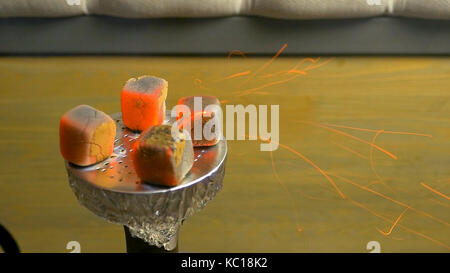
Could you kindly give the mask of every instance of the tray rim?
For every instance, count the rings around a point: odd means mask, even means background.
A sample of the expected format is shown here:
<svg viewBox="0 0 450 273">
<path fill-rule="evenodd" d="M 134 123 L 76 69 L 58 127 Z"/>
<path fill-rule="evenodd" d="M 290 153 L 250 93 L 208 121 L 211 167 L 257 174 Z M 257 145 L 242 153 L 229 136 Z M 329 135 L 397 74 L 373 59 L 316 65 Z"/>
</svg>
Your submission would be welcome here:
<svg viewBox="0 0 450 273">
<path fill-rule="evenodd" d="M 99 164 L 109 159 L 110 157 L 104 160 L 88 166 L 78 166 L 73 164 L 66 160 L 64 160 L 66 169 L 72 176 L 76 176 L 78 181 L 83 181 L 83 183 L 88 183 L 89 185 L 97 188 L 103 190 L 121 194 L 129 194 L 133 195 L 137 194 L 142 195 L 162 194 L 167 193 L 183 190 L 188 187 L 191 187 L 206 180 L 205 178 L 212 175 L 225 163 L 227 156 L 228 149 L 227 144 L 227 140 L 224 138 L 214 145 L 215 146 L 222 146 L 223 151 L 223 155 L 218 163 L 210 171 L 194 180 L 187 183 L 180 183 L 179 185 L 171 187 L 166 187 L 164 186 L 151 184 L 151 186 L 158 189 L 146 191 L 129 191 L 125 190 L 108 188 L 91 182 L 75 174 L 71 169 L 84 169 L 91 168 L 97 164 Z M 121 112 L 117 112 L 109 115 L 114 121 L 119 118 L 122 119 Z M 194 147 L 194 151 L 200 149 L 207 149 L 213 146 L 203 146 L 199 147 Z M 167 124 L 168 120 L 167 117 L 163 123 L 163 124 Z M 166 111 L 166 118 L 168 113 Z"/>
</svg>

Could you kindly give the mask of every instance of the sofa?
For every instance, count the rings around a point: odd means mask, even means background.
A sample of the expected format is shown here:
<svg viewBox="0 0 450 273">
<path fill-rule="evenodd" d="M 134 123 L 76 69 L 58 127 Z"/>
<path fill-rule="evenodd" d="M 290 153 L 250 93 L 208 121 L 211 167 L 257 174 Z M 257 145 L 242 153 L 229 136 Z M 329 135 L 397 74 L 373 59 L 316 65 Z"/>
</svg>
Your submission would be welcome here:
<svg viewBox="0 0 450 273">
<path fill-rule="evenodd" d="M 182 54 L 207 55 L 222 54 L 234 50 L 240 50 L 257 54 L 271 54 L 283 44 L 288 43 L 285 54 L 401 54 L 446 55 L 450 53 L 450 0 L 0 0 L 0 54 L 6 55 L 61 54 L 152 54 L 161 55 Z"/>
</svg>

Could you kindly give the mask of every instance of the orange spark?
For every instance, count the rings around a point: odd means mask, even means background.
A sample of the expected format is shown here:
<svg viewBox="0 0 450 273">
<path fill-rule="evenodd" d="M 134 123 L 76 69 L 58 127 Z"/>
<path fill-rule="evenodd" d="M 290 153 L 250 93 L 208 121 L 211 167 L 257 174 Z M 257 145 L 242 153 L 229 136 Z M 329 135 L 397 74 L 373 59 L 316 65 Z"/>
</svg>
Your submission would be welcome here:
<svg viewBox="0 0 450 273">
<path fill-rule="evenodd" d="M 258 77 L 258 78 L 262 79 L 271 78 L 281 74 L 286 74 L 286 75 L 290 73 L 288 72 L 292 70 L 292 69 L 290 70 L 284 70 L 276 72 L 277 73 L 267 74 L 267 73 L 263 75 Z M 305 71 L 304 75 L 308 74 Z M 292 73 L 295 74 L 301 74 L 299 73 Z"/>
<path fill-rule="evenodd" d="M 292 80 L 300 76 L 304 75 L 304 74 L 297 71 L 299 73 L 295 73 L 293 74 L 297 74 L 292 77 L 286 79 L 268 83 L 261 86 L 255 88 L 251 88 L 246 90 L 241 90 L 235 91 L 232 93 L 237 95 L 238 97 L 251 94 L 256 94 L 256 92 L 253 92 L 270 86 L 281 84 Z M 323 62 L 318 65 L 311 67 L 310 66 L 306 67 L 303 71 L 305 71 L 322 66 L 334 59 L 335 58 L 329 58 L 329 59 Z M 248 81 L 251 78 L 247 78 Z"/>
<path fill-rule="evenodd" d="M 305 58 L 300 61 L 297 65 L 292 68 L 293 69 L 298 69 L 299 66 L 305 62 L 308 61 L 312 63 L 314 63 L 318 62 L 321 58 L 322 57 L 317 57 L 316 59 L 310 58 Z"/>
<path fill-rule="evenodd" d="M 279 184 L 283 187 L 284 191 L 285 189 L 289 194 L 287 187 L 282 181 L 276 169 L 273 155 L 273 151 L 270 151 L 270 155 L 272 168 L 274 175 Z M 305 197 L 310 199 L 323 201 L 326 199 L 323 199 L 315 197 L 308 196 L 305 194 L 301 193 L 301 195 Z M 265 141 L 261 139 L 259 140 L 265 142 L 270 143 L 269 141 Z M 297 215 L 299 214 L 297 213 L 296 213 Z M 248 135 L 247 136 L 248 138 Z"/>
<path fill-rule="evenodd" d="M 195 84 L 198 85 L 200 89 L 208 90 L 212 90 L 204 85 L 203 84 L 202 80 L 198 79 L 194 79 Z"/>
<path fill-rule="evenodd" d="M 364 159 L 368 159 L 368 157 L 348 147 L 333 141 L 331 142 L 333 143 L 339 147 L 352 153 L 359 157 Z"/>
<path fill-rule="evenodd" d="M 429 236 L 422 233 L 418 232 L 403 225 L 399 224 L 398 225 L 399 227 L 411 233 L 415 234 L 419 236 L 435 243 L 448 249 L 450 249 L 450 246 L 446 245 L 446 244 L 435 239 Z M 367 211 L 373 215 L 388 222 L 392 222 L 393 221 L 381 215 L 375 211 L 354 200 L 350 199 L 348 199 L 350 202 L 359 207 Z"/>
<path fill-rule="evenodd" d="M 381 230 L 377 228 L 376 229 L 382 234 L 386 236 L 389 236 L 393 231 L 395 227 L 399 222 L 400 220 L 406 212 L 408 209 L 407 207 L 399 216 L 395 221 L 388 232 L 384 232 Z"/>
<path fill-rule="evenodd" d="M 377 132 L 380 130 L 371 129 L 367 129 L 355 127 L 352 127 L 343 125 L 339 125 L 327 123 L 323 123 L 321 124 L 327 126 L 331 127 L 342 128 L 354 130 L 370 132 Z M 383 131 L 384 134 L 390 134 L 409 135 L 422 136 L 431 138 L 432 136 L 431 134 L 427 134 L 410 132 L 392 131 Z"/>
<path fill-rule="evenodd" d="M 247 71 L 241 72 L 233 74 L 224 78 L 224 80 L 232 79 L 235 78 L 247 75 L 251 73 L 251 71 L 249 70 Z"/>
<path fill-rule="evenodd" d="M 308 163 L 312 166 L 330 182 L 331 184 L 343 199 L 347 198 L 345 196 L 340 190 L 332 179 L 318 166 L 304 155 L 292 148 L 286 145 L 279 143 L 278 144 L 279 146 L 287 150 L 296 155 Z M 258 140 L 268 143 L 272 143 L 272 141 L 270 140 L 265 140 L 258 137 Z M 248 137 L 247 133 L 246 136 Z"/>
<path fill-rule="evenodd" d="M 374 147 L 372 146 L 370 146 L 370 165 L 373 172 L 377 178 L 379 182 L 392 191 L 394 191 L 392 188 L 385 183 L 383 178 L 379 175 L 375 168 L 374 164 L 373 155 Z M 374 136 L 371 143 L 374 144 L 378 136 L 384 132 L 384 130 L 382 129 L 378 131 L 377 132 Z M 366 187 L 369 186 L 368 184 Z M 372 182 L 371 184 L 373 184 Z"/>
<path fill-rule="evenodd" d="M 279 146 L 287 150 L 296 155 L 312 166 L 321 174 L 325 177 L 334 188 L 340 196 L 344 199 L 346 198 L 344 194 L 342 192 L 337 186 L 333 180 L 318 166 L 312 161 L 302 154 L 294 149 L 286 145 L 279 143 Z"/>
<path fill-rule="evenodd" d="M 281 71 L 271 74 L 265 73 L 264 75 L 257 77 L 260 78 L 270 78 L 280 74 L 286 73 L 286 71 Z"/>
<path fill-rule="evenodd" d="M 321 57 L 316 58 L 318 59 L 306 58 L 302 59 L 301 61 L 289 70 L 285 70 L 281 71 L 271 74 L 267 74 L 263 76 L 259 77 L 262 78 L 267 78 L 276 76 L 276 75 L 289 73 L 289 71 L 301 71 L 299 70 L 297 70 L 300 65 L 305 62 L 308 61 L 312 63 L 315 63 L 321 59 Z M 306 72 L 301 70 L 304 74 L 306 74 Z"/>
<path fill-rule="evenodd" d="M 295 220 L 297 231 L 300 232 L 302 231 L 302 228 L 300 227 L 298 222 L 299 216 L 298 210 L 295 204 L 294 199 L 287 187 L 282 181 L 276 169 L 273 155 L 273 151 L 271 149 L 270 154 L 270 156 L 273 173 L 277 181 L 282 187 L 289 196 L 292 203 L 292 207 L 294 208 Z"/>
<path fill-rule="evenodd" d="M 368 187 L 375 184 L 381 184 L 381 183 L 387 187 L 391 190 L 392 190 L 392 188 L 387 186 L 384 182 L 377 180 L 378 181 L 373 181 L 365 185 L 365 187 Z"/>
<path fill-rule="evenodd" d="M 374 166 L 373 154 L 373 150 L 374 150 L 373 146 L 375 143 L 377 137 L 385 131 L 383 130 L 379 130 L 375 135 L 372 140 L 372 145 L 370 147 L 370 165 L 372 170 L 375 175 L 379 180 L 381 182 L 383 180 L 380 176 L 376 170 Z"/>
<path fill-rule="evenodd" d="M 290 74 L 298 74 L 305 75 L 308 74 L 304 71 L 300 70 L 288 70 L 287 73 Z"/>
<path fill-rule="evenodd" d="M 261 91 L 257 91 L 253 92 L 253 94 L 260 95 L 269 95 L 270 93 L 271 92 Z"/>
<path fill-rule="evenodd" d="M 348 137 L 363 143 L 370 145 L 394 159 L 396 160 L 399 158 L 398 157 L 386 150 L 375 144 L 371 143 L 367 141 L 352 135 L 339 130 L 335 129 L 319 124 L 311 122 L 303 121 L 295 121 L 298 122 L 303 123 L 318 127 L 337 133 Z"/>
<path fill-rule="evenodd" d="M 220 100 L 220 103 L 228 103 L 230 101 L 228 100 Z"/>
<path fill-rule="evenodd" d="M 296 75 L 286 79 L 273 82 L 269 83 L 263 85 L 258 87 L 245 90 L 236 91 L 232 93 L 236 93 L 238 97 L 250 94 L 255 91 L 271 86 L 276 85 L 287 82 L 296 78 L 300 76 L 301 75 Z"/>
<path fill-rule="evenodd" d="M 311 64 L 306 67 L 307 68 L 301 69 L 306 72 L 310 70 L 318 68 L 330 62 L 335 59 L 335 57 L 330 57 L 332 58 L 328 58 L 326 61 L 316 64 L 317 65 Z"/>
<path fill-rule="evenodd" d="M 440 192 L 433 188 L 432 188 L 424 183 L 422 181 L 420 184 L 427 189 L 436 194 L 448 200 L 450 200 L 450 197 Z"/>
<path fill-rule="evenodd" d="M 322 58 L 320 57 L 316 58 L 318 59 L 306 58 L 301 60 L 300 62 L 290 69 L 281 71 L 271 74 L 267 74 L 259 78 L 268 78 L 273 77 L 280 74 L 297 74 L 306 75 L 309 70 L 317 68 L 322 66 L 334 59 L 334 57 L 330 58 L 327 60 L 317 65 L 311 65 L 313 64 L 317 62 Z M 310 61 L 312 64 L 308 65 L 306 68 L 302 69 L 299 70 L 298 68 L 304 61 Z"/>
<path fill-rule="evenodd" d="M 244 52 L 239 50 L 234 50 L 230 51 L 227 57 L 228 59 L 232 58 L 230 57 L 234 55 L 239 55 L 244 58 L 246 58 L 246 54 L 248 54 Z"/>
<path fill-rule="evenodd" d="M 277 52 L 271 59 L 258 69 L 252 74 L 250 76 L 247 80 L 242 83 L 242 85 L 249 81 L 251 79 L 255 76 L 261 71 L 265 69 L 267 67 L 274 61 L 278 58 L 278 57 L 284 50 L 287 46 L 287 43 L 285 43 Z"/>
<path fill-rule="evenodd" d="M 385 199 L 393 202 L 399 205 L 414 211 L 415 212 L 438 222 L 447 226 L 450 226 L 450 224 L 430 214 L 417 209 L 409 205 L 397 200 L 371 189 L 364 186 L 362 186 L 355 182 L 350 180 L 350 179 L 339 176 L 339 175 L 334 174 L 331 176 L 334 176 L 340 179 L 344 182 L 355 186 L 361 189 L 369 192 L 379 196 Z"/>
<path fill-rule="evenodd" d="M 289 69 L 291 70 L 284 70 L 271 74 L 266 74 L 262 76 L 258 77 L 261 78 L 271 78 L 278 75 L 283 74 L 297 74 L 306 75 L 307 73 L 301 70 Z"/>
<path fill-rule="evenodd" d="M 310 65 L 302 70 L 304 71 L 305 71 L 305 72 L 310 70 L 318 68 L 330 62 L 336 58 L 334 57 L 330 57 L 332 58 L 328 58 L 326 61 L 316 64 L 318 65 Z"/>
<path fill-rule="evenodd" d="M 286 190 L 287 190 L 287 188 L 280 178 L 276 169 L 273 155 L 273 151 L 270 151 L 270 156 L 272 168 L 274 175 L 279 184 Z"/>
<path fill-rule="evenodd" d="M 438 204 L 442 206 L 444 206 L 450 208 L 450 205 L 439 201 L 431 198 L 429 200 Z"/>
</svg>

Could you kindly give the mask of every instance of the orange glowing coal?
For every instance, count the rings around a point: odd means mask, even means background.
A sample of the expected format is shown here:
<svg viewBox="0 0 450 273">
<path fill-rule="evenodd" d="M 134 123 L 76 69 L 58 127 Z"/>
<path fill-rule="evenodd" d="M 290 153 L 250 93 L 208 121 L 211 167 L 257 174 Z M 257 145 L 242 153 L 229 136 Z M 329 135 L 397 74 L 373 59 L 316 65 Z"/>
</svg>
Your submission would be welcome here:
<svg viewBox="0 0 450 273">
<path fill-rule="evenodd" d="M 177 104 L 176 110 L 178 114 L 177 119 L 180 129 L 190 128 L 190 132 L 192 140 L 194 147 L 201 146 L 211 146 L 217 144 L 218 140 L 216 137 L 210 140 L 206 139 L 203 135 L 203 128 L 205 124 L 211 119 L 215 117 L 216 113 L 213 111 L 204 108 L 210 105 L 216 105 L 220 107 L 220 101 L 216 97 L 212 96 L 187 96 L 180 99 Z M 183 105 L 188 107 L 191 117 L 182 117 L 182 111 L 181 107 Z M 200 138 L 196 138 L 194 130 L 196 125 L 194 124 L 201 124 L 201 134 Z M 198 110 L 195 106 L 195 98 L 199 99 Z M 218 130 L 220 128 L 214 128 L 214 130 Z"/>
<path fill-rule="evenodd" d="M 165 102 L 167 95 L 168 87 L 168 83 L 163 79 L 151 76 L 140 76 L 142 77 L 129 79 L 121 91 L 121 98 L 122 118 L 126 127 L 133 130 L 142 131 L 152 126 L 162 124 L 165 114 Z"/>
</svg>

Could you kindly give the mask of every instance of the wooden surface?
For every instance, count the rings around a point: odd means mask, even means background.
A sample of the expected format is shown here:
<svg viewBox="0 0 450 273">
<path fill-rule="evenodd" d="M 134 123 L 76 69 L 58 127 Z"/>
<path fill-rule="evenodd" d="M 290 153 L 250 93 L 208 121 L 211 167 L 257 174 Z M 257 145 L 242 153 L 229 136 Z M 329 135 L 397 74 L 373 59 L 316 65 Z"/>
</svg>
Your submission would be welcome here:
<svg viewBox="0 0 450 273">
<path fill-rule="evenodd" d="M 285 145 L 273 153 L 276 176 L 272 166 L 270 153 L 260 151 L 257 141 L 229 141 L 230 148 L 223 190 L 204 210 L 186 221 L 180 232 L 180 252 L 220 251 L 289 252 L 368 252 L 366 246 L 369 241 L 379 241 L 382 252 L 450 252 L 450 142 L 450 58 L 349 57 L 306 59 L 294 70 L 302 57 L 280 58 L 264 67 L 269 58 L 226 56 L 212 58 L 96 57 L 0 58 L 0 222 L 9 229 L 25 252 L 69 252 L 65 245 L 70 241 L 79 241 L 82 252 L 125 252 L 124 228 L 106 222 L 79 205 L 69 186 L 58 145 L 59 119 L 64 112 L 78 104 L 89 104 L 108 113 L 120 111 L 120 89 L 128 78 L 149 73 L 169 80 L 168 108 L 173 106 L 182 95 L 207 94 L 218 96 L 226 104 L 280 104 L 280 143 Z M 334 125 L 371 129 L 367 131 L 338 127 Z M 397 132 L 408 132 L 417 134 L 401 134 Z M 337 193 L 338 188 L 345 198 Z"/>
</svg>

